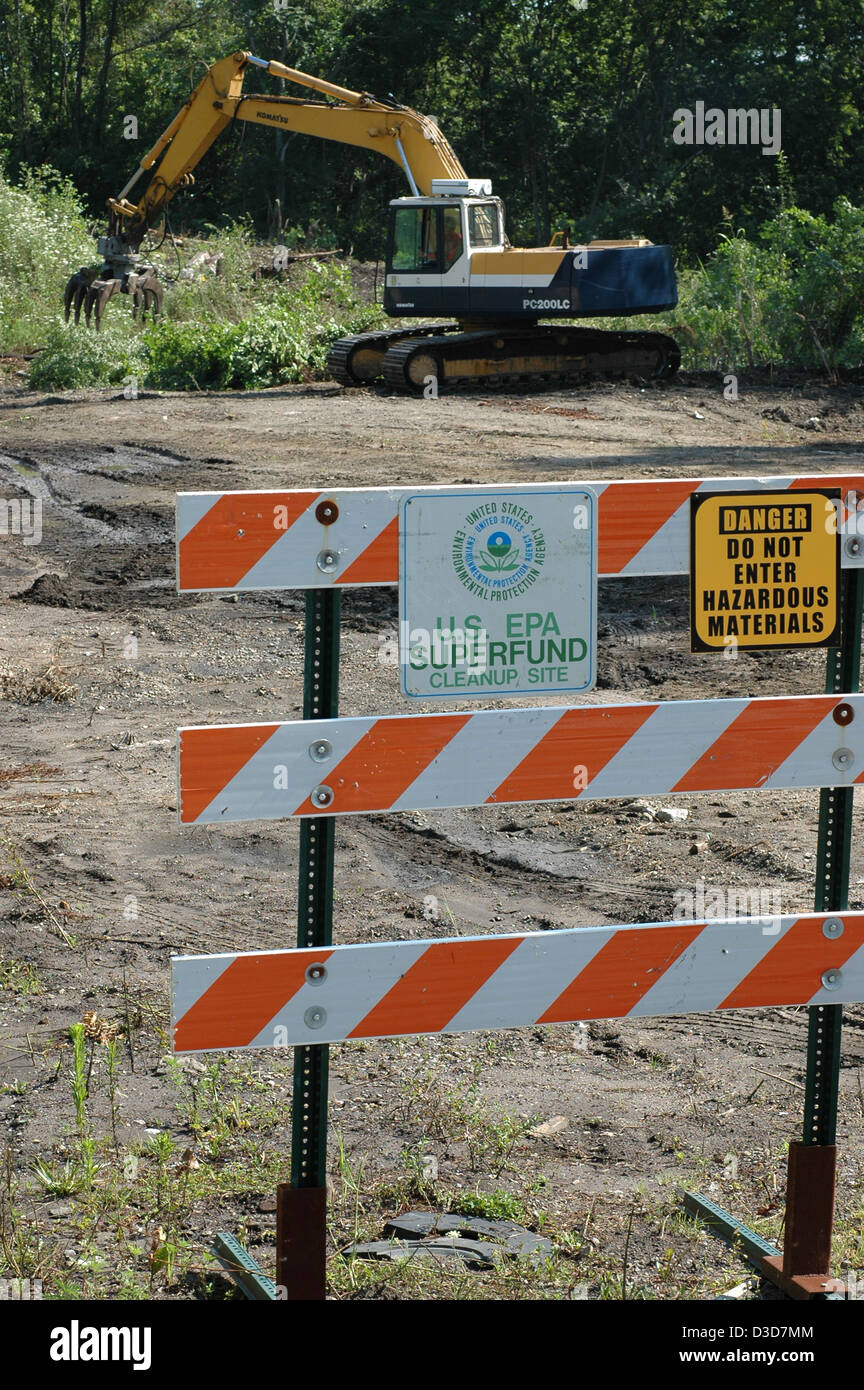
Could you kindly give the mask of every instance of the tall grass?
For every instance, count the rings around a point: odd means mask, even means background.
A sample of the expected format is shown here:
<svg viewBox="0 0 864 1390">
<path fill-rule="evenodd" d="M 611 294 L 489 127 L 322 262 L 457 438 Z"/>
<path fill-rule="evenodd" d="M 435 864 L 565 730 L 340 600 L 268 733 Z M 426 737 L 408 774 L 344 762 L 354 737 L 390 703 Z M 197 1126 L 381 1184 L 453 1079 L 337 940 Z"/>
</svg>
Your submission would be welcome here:
<svg viewBox="0 0 864 1390">
<path fill-rule="evenodd" d="M 102 328 L 98 333 L 83 326 L 65 325 L 60 314 L 50 322 L 42 338 L 43 347 L 31 364 L 28 383 L 36 389 L 70 390 L 94 386 L 118 385 L 133 377 L 141 384 L 147 369 L 147 359 L 141 334 L 132 327 L 119 315 L 111 317 L 110 309 Z"/>
<path fill-rule="evenodd" d="M 25 171 L 21 185 L 11 184 L 0 167 L 0 351 L 12 352 L 42 345 L 51 326 L 62 319 L 63 288 L 71 272 L 94 261 L 94 247 L 85 222 L 82 207 L 72 183 L 48 167 Z"/>
<path fill-rule="evenodd" d="M 306 263 L 289 284 L 267 283 L 241 285 L 225 276 L 208 276 L 166 293 L 167 313 L 158 323 L 137 327 L 122 310 L 127 304 L 118 300 L 109 305 L 100 333 L 54 321 L 44 335 L 44 349 L 33 362 L 29 375 L 31 387 L 53 389 L 119 383 L 134 375 L 138 385 L 167 390 L 252 389 L 322 377 L 328 346 L 338 337 L 384 323 L 378 307 L 362 303 L 352 284 L 349 266 L 314 262 Z"/>
</svg>

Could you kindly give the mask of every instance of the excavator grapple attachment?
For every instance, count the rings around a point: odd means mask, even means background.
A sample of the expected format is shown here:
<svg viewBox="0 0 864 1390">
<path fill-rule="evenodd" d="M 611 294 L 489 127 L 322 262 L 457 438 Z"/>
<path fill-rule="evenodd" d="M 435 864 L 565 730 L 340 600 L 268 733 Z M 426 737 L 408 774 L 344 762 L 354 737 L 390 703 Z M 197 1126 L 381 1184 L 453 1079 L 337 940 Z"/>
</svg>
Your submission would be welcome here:
<svg viewBox="0 0 864 1390">
<path fill-rule="evenodd" d="M 105 306 L 114 295 L 120 293 L 132 295 L 132 317 L 145 320 L 148 314 L 155 320 L 161 313 L 164 290 L 154 266 L 147 265 L 118 277 L 107 273 L 105 267 L 82 267 L 70 277 L 65 289 L 64 298 L 65 319 L 67 323 L 74 312 L 74 323 L 79 324 L 82 310 L 88 327 L 93 323 L 96 329 L 100 328 Z"/>
<path fill-rule="evenodd" d="M 65 321 L 69 323 L 70 315 L 74 312 L 74 323 L 79 324 L 82 307 L 85 307 L 86 318 L 89 323 L 89 313 L 86 309 L 86 303 L 89 290 L 100 274 L 100 267 L 82 267 L 73 274 L 68 281 L 65 289 L 64 300 Z"/>
</svg>

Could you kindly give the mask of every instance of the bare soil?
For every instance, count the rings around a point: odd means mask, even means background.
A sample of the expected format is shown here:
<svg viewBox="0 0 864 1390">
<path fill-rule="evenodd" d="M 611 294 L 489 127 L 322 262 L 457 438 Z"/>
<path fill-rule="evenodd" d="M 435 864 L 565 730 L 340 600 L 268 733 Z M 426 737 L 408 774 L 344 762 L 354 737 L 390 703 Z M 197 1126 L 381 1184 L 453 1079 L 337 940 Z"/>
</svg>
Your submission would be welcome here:
<svg viewBox="0 0 864 1390">
<path fill-rule="evenodd" d="M 179 725 L 300 717 L 302 694 L 303 595 L 178 596 L 174 590 L 174 493 L 249 488 L 864 471 L 864 386 L 740 380 L 738 401 L 724 400 L 722 379 L 705 375 L 662 387 L 606 383 L 579 390 L 449 395 L 430 402 L 324 384 L 218 395 L 75 393 L 44 397 L 8 383 L 0 394 L 0 495 L 43 498 L 42 544 L 2 536 L 0 579 L 0 808 L 0 1116 L 19 1205 L 41 1234 L 46 1281 L 61 1272 L 89 1297 L 117 1296 L 116 1232 L 105 1217 L 82 1236 L 79 1196 L 60 1201 L 34 1177 L 33 1162 L 75 1159 L 68 1028 L 89 1012 L 116 1024 L 122 1045 L 115 1153 L 121 1156 L 161 1131 L 206 1167 L 248 1163 L 248 1178 L 205 1189 L 184 1207 L 179 1232 L 192 1254 L 183 1277 L 149 1279 L 153 1297 L 224 1297 L 207 1251 L 212 1230 L 239 1231 L 265 1267 L 272 1265 L 273 1191 L 248 1156 L 255 1148 L 287 1178 L 290 1159 L 290 1059 L 246 1053 L 232 1081 L 251 1108 L 217 1156 L 209 1153 L 177 1102 L 184 1073 L 168 1062 L 170 955 L 293 945 L 299 830 L 295 823 L 180 829 L 176 817 L 175 731 Z M 335 1193 L 352 1164 L 379 1185 L 406 1172 L 405 1152 L 434 1154 L 440 1170 L 435 1194 L 508 1192 L 572 1242 L 574 1273 L 590 1297 L 615 1296 L 626 1258 L 630 1296 L 706 1298 L 746 1277 L 747 1267 L 679 1215 L 680 1187 L 697 1187 L 775 1238 L 782 1222 L 785 1141 L 800 1134 L 807 1022 L 805 1009 L 773 1010 L 590 1024 L 444 1039 L 372 1042 L 332 1049 L 331 1158 Z M 634 803 L 608 802 L 348 818 L 337 826 L 335 939 L 340 942 L 657 920 L 671 916 L 676 892 L 694 886 L 779 890 L 784 911 L 812 908 L 818 792 L 677 797 L 687 821 L 659 825 Z M 596 701 L 821 692 L 825 653 L 743 654 L 735 661 L 689 653 L 685 578 L 602 582 Z M 397 620 L 393 589 L 344 594 L 341 711 L 348 715 L 408 709 L 379 650 Z M 838 1259 L 861 1271 L 864 1006 L 847 1009 L 839 1104 Z M 499 1165 L 456 1122 L 468 1099 L 489 1115 L 567 1121 L 551 1136 L 522 1134 Z M 88 1111 L 97 1134 L 111 1136 L 108 1087 L 93 1084 Z M 147 1250 L 159 1211 L 142 1209 L 123 1236 Z M 864 908 L 864 861 L 858 835 L 851 868 L 851 906 Z M 352 1232 L 337 1202 L 331 1235 L 336 1249 Z M 97 1246 L 110 1269 L 98 1278 L 80 1256 Z M 39 991 L 22 988 L 23 966 L 33 967 Z M 269 1111 L 251 1104 L 266 1091 Z"/>
</svg>

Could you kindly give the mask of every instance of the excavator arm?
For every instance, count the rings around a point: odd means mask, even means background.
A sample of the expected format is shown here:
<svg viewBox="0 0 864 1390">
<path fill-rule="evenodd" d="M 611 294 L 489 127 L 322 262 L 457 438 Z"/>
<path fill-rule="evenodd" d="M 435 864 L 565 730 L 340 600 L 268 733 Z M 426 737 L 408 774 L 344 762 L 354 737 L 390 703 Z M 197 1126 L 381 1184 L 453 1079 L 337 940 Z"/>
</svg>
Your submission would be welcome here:
<svg viewBox="0 0 864 1390">
<path fill-rule="evenodd" d="M 238 119 L 371 149 L 391 159 L 405 171 L 413 195 L 430 193 L 432 178 L 465 178 L 465 172 L 453 150 L 432 119 L 405 107 L 330 83 L 275 61 L 264 60 L 240 51 L 212 65 L 161 137 L 143 159 L 138 172 L 116 200 L 109 201 L 113 213 L 125 223 L 125 234 L 130 244 L 139 245 L 147 228 L 156 224 L 167 202 L 184 185 L 204 154 L 228 125 Z M 242 93 L 243 80 L 250 66 L 329 97 L 331 102 Z M 162 158 L 137 206 L 125 197 L 135 181 Z"/>
<path fill-rule="evenodd" d="M 98 327 L 105 304 L 118 291 L 132 293 L 136 308 L 159 310 L 162 289 L 153 267 L 143 265 L 137 253 L 148 230 L 158 223 L 168 202 L 183 187 L 193 182 L 193 171 L 212 144 L 235 119 L 375 150 L 400 166 L 406 175 L 412 195 L 429 194 L 433 178 L 464 179 L 463 166 L 433 120 L 393 101 L 383 101 L 245 52 L 238 52 L 211 65 L 173 120 L 142 160 L 137 171 L 117 197 L 108 200 L 111 211 L 109 234 L 98 241 L 104 265 L 80 270 L 70 279 L 66 292 L 66 318 L 74 306 L 76 323 L 84 306 L 87 323 L 94 311 Z M 250 66 L 321 94 L 326 100 L 242 93 L 244 78 Z M 141 199 L 135 204 L 127 196 L 143 174 L 153 171 Z"/>
</svg>

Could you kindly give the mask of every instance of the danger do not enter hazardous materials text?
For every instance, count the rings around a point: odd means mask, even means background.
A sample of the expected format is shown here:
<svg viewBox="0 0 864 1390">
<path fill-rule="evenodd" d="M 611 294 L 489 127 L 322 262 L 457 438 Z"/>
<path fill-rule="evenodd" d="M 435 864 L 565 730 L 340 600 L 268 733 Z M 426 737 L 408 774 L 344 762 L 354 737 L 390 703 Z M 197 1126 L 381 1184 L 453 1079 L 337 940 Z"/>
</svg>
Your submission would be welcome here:
<svg viewBox="0 0 864 1390">
<path fill-rule="evenodd" d="M 837 512 L 841 501 L 838 488 L 801 491 L 733 493 L 700 493 L 691 500 L 691 647 L 693 651 L 830 646 L 837 644 L 840 558 Z"/>
</svg>

